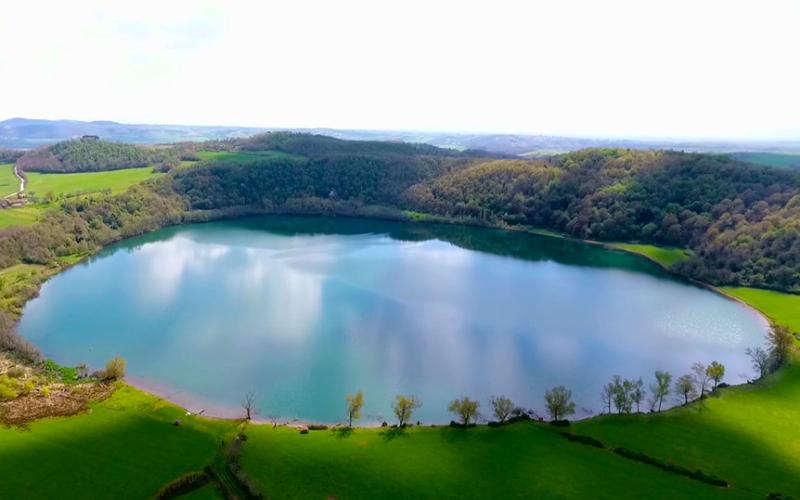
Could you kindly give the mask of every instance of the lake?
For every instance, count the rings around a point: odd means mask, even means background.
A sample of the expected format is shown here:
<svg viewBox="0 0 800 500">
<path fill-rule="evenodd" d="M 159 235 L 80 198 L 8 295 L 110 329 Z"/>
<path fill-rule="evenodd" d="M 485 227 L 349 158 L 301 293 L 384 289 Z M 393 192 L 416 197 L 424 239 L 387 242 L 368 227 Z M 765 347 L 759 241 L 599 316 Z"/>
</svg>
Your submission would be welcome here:
<svg viewBox="0 0 800 500">
<path fill-rule="evenodd" d="M 753 374 L 744 348 L 763 344 L 767 325 L 754 311 L 708 290 L 672 276 L 644 258 L 570 240 L 490 229 L 341 218 L 267 216 L 169 228 L 108 247 L 92 258 L 51 279 L 25 308 L 19 331 L 59 363 L 73 366 L 84 361 L 96 370 L 115 354 L 126 358 L 130 380 L 193 409 L 224 416 L 242 415 L 239 403 L 247 391 L 256 391 L 261 415 L 325 422 L 344 420 L 346 394 L 364 390 L 366 424 L 392 418 L 391 401 L 399 393 L 416 395 L 424 403 L 413 419 L 431 423 L 448 422 L 447 402 L 464 394 L 480 400 L 483 415 L 490 416 L 489 396 L 505 394 L 520 405 L 543 413 L 544 390 L 560 384 L 572 389 L 579 419 L 602 410 L 601 387 L 613 374 L 652 381 L 654 369 L 668 370 L 677 378 L 695 362 L 720 361 L 727 366 L 726 382 L 740 383 Z"/>
</svg>

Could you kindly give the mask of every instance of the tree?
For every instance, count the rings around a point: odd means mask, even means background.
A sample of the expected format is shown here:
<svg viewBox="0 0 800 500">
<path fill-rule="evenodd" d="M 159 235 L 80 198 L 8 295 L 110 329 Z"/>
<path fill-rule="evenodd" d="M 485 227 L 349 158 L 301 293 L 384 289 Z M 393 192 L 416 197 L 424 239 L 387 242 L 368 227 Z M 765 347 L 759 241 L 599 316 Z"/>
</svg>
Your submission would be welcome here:
<svg viewBox="0 0 800 500">
<path fill-rule="evenodd" d="M 109 380 L 117 380 L 125 377 L 126 370 L 126 363 L 125 359 L 119 356 L 115 356 L 108 361 L 104 373 L 104 379 Z"/>
<path fill-rule="evenodd" d="M 364 403 L 364 399 L 362 391 L 358 391 L 355 395 L 347 395 L 346 399 L 347 403 L 348 425 L 351 428 L 353 420 L 357 420 L 361 418 L 361 410 Z"/>
<path fill-rule="evenodd" d="M 645 399 L 646 393 L 643 382 L 640 377 L 636 382 L 633 382 L 632 390 L 630 393 L 630 400 L 636 407 L 636 413 L 640 413 L 640 408 L 641 402 Z"/>
<path fill-rule="evenodd" d="M 669 395 L 672 379 L 672 375 L 668 372 L 656 370 L 655 374 L 656 382 L 649 387 L 652 394 L 651 407 L 656 408 L 659 413 L 661 411 L 664 398 Z"/>
<path fill-rule="evenodd" d="M 678 395 L 683 396 L 683 404 L 686 405 L 689 401 L 694 399 L 697 395 L 696 383 L 694 376 L 689 373 L 678 378 L 675 384 L 675 391 Z"/>
<path fill-rule="evenodd" d="M 397 395 L 394 402 L 393 407 L 394 412 L 398 419 L 399 423 L 398 422 L 399 427 L 403 427 L 411 418 L 415 409 L 421 408 L 421 402 L 413 396 Z"/>
<path fill-rule="evenodd" d="M 622 379 L 622 377 L 615 375 L 609 385 L 609 389 L 611 392 L 611 398 L 613 403 L 617 410 L 618 414 L 626 413 L 630 413 L 634 402 L 633 395 L 636 383 L 627 379 Z"/>
<path fill-rule="evenodd" d="M 713 391 L 715 390 L 721 381 L 724 377 L 725 373 L 725 366 L 717 361 L 713 361 L 708 367 L 706 371 L 707 376 L 714 381 Z"/>
<path fill-rule="evenodd" d="M 502 396 L 494 396 L 490 398 L 490 402 L 493 408 L 494 415 L 500 423 L 505 423 L 513 411 L 514 409 L 514 404 L 509 398 Z"/>
<path fill-rule="evenodd" d="M 697 362 L 692 365 L 691 368 L 694 374 L 695 381 L 696 385 L 700 392 L 700 399 L 704 399 L 709 379 L 706 366 L 703 363 Z"/>
<path fill-rule="evenodd" d="M 605 411 L 609 414 L 611 413 L 611 406 L 613 402 L 614 396 L 614 387 L 613 383 L 608 383 L 603 386 L 601 397 Z"/>
<path fill-rule="evenodd" d="M 758 346 L 754 348 L 747 348 L 745 352 L 751 359 L 753 369 L 759 373 L 759 378 L 765 377 L 768 371 L 770 358 L 766 351 Z"/>
<path fill-rule="evenodd" d="M 255 391 L 248 391 L 241 402 L 241 407 L 245 410 L 246 416 L 245 415 L 246 420 L 250 421 L 252 419 L 252 415 L 257 413 L 256 405 L 257 399 Z"/>
<path fill-rule="evenodd" d="M 555 421 L 561 420 L 575 413 L 575 403 L 571 401 L 571 391 L 562 386 L 557 386 L 545 392 L 545 399 L 548 410 L 552 420 Z"/>
<path fill-rule="evenodd" d="M 777 324 L 772 324 L 767 336 L 767 341 L 769 348 L 769 354 L 772 359 L 774 368 L 776 369 L 784 365 L 788 359 L 790 351 L 793 345 L 793 336 L 788 328 Z"/>
<path fill-rule="evenodd" d="M 465 396 L 460 399 L 453 400 L 448 407 L 449 411 L 458 416 L 461 420 L 462 424 L 466 426 L 470 424 L 471 421 L 477 418 L 478 415 L 479 401 L 474 401 Z"/>
</svg>

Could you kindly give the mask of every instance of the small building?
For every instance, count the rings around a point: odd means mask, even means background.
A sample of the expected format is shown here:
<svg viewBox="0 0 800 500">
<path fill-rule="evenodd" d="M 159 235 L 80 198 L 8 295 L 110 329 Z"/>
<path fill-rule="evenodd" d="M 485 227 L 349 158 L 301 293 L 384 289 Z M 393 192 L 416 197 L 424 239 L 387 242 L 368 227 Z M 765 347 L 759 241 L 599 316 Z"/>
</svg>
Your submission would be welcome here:
<svg viewBox="0 0 800 500">
<path fill-rule="evenodd" d="M 95 135 L 83 135 L 81 138 L 81 140 L 99 140 L 100 138 L 99 136 Z"/>
</svg>

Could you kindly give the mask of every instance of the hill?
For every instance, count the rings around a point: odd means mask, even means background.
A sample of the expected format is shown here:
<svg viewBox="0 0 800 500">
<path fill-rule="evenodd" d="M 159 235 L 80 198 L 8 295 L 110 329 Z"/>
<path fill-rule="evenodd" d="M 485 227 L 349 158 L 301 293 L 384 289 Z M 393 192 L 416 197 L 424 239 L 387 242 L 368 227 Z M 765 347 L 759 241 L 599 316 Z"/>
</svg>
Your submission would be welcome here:
<svg viewBox="0 0 800 500">
<path fill-rule="evenodd" d="M 26 172 L 46 172 L 57 173 L 102 171 L 141 167 L 147 166 L 166 159 L 169 155 L 169 151 L 116 142 L 111 142 L 87 137 L 57 143 L 53 145 L 26 152 L 18 159 L 16 164 L 19 169 Z"/>
</svg>

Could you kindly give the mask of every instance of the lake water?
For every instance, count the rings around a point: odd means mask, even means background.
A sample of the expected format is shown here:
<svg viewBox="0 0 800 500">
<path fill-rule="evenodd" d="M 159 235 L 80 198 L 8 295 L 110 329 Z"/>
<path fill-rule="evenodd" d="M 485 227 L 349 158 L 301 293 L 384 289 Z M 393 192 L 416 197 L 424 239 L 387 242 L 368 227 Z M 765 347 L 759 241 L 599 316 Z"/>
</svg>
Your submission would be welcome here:
<svg viewBox="0 0 800 500">
<path fill-rule="evenodd" d="M 223 415 L 242 415 L 238 404 L 248 390 L 256 391 L 262 414 L 330 423 L 344 419 L 346 394 L 362 389 L 365 395 L 365 422 L 391 418 L 391 401 L 396 393 L 415 394 L 424 404 L 414 417 L 425 422 L 448 422 L 447 402 L 464 394 L 480 400 L 484 415 L 490 415 L 488 397 L 504 393 L 520 405 L 542 411 L 544 390 L 559 383 L 571 388 L 578 407 L 577 419 L 601 410 L 600 388 L 614 374 L 652 381 L 654 369 L 669 370 L 676 376 L 689 371 L 692 362 L 719 360 L 727 366 L 727 382 L 739 383 L 752 374 L 744 349 L 761 343 L 767 327 L 761 318 L 740 304 L 671 276 L 642 258 L 572 241 L 497 230 L 339 218 L 275 217 L 271 216 L 169 228 L 113 246 L 47 282 L 38 298 L 28 303 L 19 330 L 58 363 L 99 368 L 114 354 L 127 358 L 129 378 L 192 408 Z"/>
</svg>

